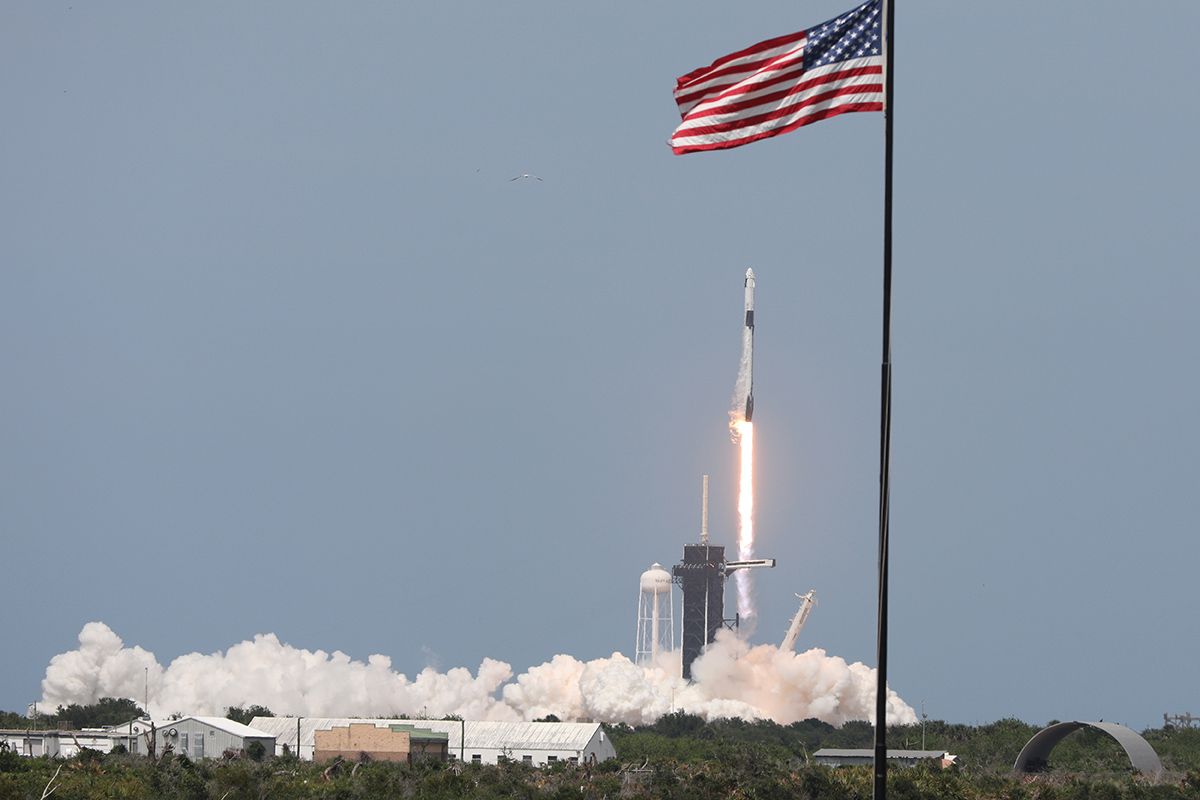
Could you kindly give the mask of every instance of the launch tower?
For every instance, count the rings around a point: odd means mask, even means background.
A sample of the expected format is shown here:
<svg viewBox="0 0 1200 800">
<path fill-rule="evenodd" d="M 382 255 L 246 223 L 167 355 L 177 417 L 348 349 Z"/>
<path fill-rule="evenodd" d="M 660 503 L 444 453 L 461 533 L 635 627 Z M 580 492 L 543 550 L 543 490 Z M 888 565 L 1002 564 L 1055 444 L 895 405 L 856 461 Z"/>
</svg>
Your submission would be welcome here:
<svg viewBox="0 0 1200 800">
<path fill-rule="evenodd" d="M 674 566 L 672 572 L 674 580 L 682 588 L 682 677 L 690 681 L 692 663 L 715 639 L 716 633 L 724 624 L 736 629 L 739 619 L 725 620 L 724 615 L 724 584 L 726 576 L 739 569 L 758 568 L 773 568 L 776 564 L 775 559 L 759 559 L 743 561 L 725 561 L 725 546 L 709 544 L 708 527 L 708 476 L 704 475 L 702 482 L 701 541 L 696 544 L 685 544 L 683 560 Z"/>
<path fill-rule="evenodd" d="M 705 543 L 684 545 L 683 561 L 673 567 L 673 576 L 682 589 L 682 675 L 685 680 L 691 680 L 691 664 L 715 638 L 716 632 L 724 623 L 724 601 L 723 594 L 726 569 L 723 546 L 710 545 Z"/>
</svg>

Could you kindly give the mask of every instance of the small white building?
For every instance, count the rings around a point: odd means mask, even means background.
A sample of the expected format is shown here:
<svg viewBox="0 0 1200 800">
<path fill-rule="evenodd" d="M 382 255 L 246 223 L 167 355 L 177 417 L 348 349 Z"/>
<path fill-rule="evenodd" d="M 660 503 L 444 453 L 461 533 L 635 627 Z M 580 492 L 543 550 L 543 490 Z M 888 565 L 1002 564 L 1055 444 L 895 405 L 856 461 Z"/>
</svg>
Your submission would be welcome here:
<svg viewBox="0 0 1200 800">
<path fill-rule="evenodd" d="M 45 755 L 57 755 L 61 731 L 5 729 L 0 731 L 0 748 L 13 752 L 26 757 L 39 757 Z"/>
<path fill-rule="evenodd" d="M 20 755 L 30 757 L 44 756 L 69 758 L 79 754 L 85 748 L 108 754 L 117 745 L 122 745 L 132 751 L 138 737 L 120 732 L 114 732 L 105 728 L 87 728 L 82 730 L 0 730 L 0 746 Z"/>
<path fill-rule="evenodd" d="M 155 721 L 148 717 L 141 717 L 122 723 L 104 728 L 115 740 L 119 737 L 130 753 L 139 754 L 144 754 L 148 753 L 151 731 L 158 727 L 169 724 L 169 720 L 161 720 Z"/>
<path fill-rule="evenodd" d="M 348 726 L 353 723 L 367 723 L 382 727 L 413 723 L 421 728 L 448 735 L 449 759 L 481 764 L 497 764 L 502 758 L 539 767 L 557 762 L 578 763 L 605 761 L 616 756 L 612 743 L 600 723 L 455 721 L 451 720 L 422 720 L 292 717 L 254 717 L 251 726 L 274 736 L 277 756 L 286 750 L 306 760 L 313 759 L 316 731 Z"/>
<path fill-rule="evenodd" d="M 269 757 L 275 755 L 276 743 L 274 735 L 226 718 L 201 716 L 189 716 L 155 725 L 156 751 L 161 754 L 168 743 L 176 754 L 185 754 L 192 759 L 220 757 L 227 751 L 243 753 L 256 741 L 262 745 L 264 754 Z"/>
<path fill-rule="evenodd" d="M 138 719 L 105 728 L 86 728 L 82 730 L 0 730 L 0 745 L 20 755 L 32 757 L 73 757 L 86 748 L 109 754 L 118 744 L 124 746 L 131 754 L 148 754 L 151 735 L 155 738 L 157 754 L 162 754 L 169 743 L 176 754 L 185 754 L 190 758 L 221 757 L 227 750 L 242 753 L 254 742 L 261 742 L 265 756 L 274 756 L 276 747 L 273 735 L 225 718 L 192 716 L 179 719 L 153 722 L 148 719 Z"/>
</svg>

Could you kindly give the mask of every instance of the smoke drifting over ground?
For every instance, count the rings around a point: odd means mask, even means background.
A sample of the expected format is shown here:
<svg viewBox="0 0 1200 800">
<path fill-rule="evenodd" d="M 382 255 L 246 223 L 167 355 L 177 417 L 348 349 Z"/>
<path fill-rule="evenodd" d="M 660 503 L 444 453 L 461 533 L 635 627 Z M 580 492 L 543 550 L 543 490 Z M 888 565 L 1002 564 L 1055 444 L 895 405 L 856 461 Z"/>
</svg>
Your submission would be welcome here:
<svg viewBox="0 0 1200 800">
<path fill-rule="evenodd" d="M 442 672 L 427 667 L 411 679 L 393 669 L 389 657 L 373 654 L 363 663 L 340 652 L 308 651 L 281 642 L 274 634 L 262 634 L 217 653 L 181 655 L 164 667 L 153 654 L 137 646 L 129 647 L 103 622 L 90 622 L 79 633 L 79 648 L 53 657 L 42 684 L 44 707 L 93 702 L 103 696 L 126 697 L 142 702 L 148 673 L 150 713 L 223 714 L 228 706 L 266 705 L 279 714 L 310 716 L 443 716 L 454 713 L 467 719 L 520 721 L 554 714 L 563 719 L 648 724 L 674 709 L 712 717 L 769 718 L 784 724 L 813 717 L 835 724 L 874 717 L 875 671 L 860 663 L 849 664 L 816 648 L 803 653 L 786 652 L 770 645 L 752 646 L 728 632 L 719 632 L 717 642 L 693 664 L 693 684 L 681 680 L 678 654 L 665 654 L 654 667 L 641 668 L 619 653 L 586 662 L 561 654 L 514 677 L 510 664 L 485 658 L 475 673 L 461 667 Z M 917 720 L 912 708 L 889 691 L 888 723 L 911 723 Z"/>
</svg>

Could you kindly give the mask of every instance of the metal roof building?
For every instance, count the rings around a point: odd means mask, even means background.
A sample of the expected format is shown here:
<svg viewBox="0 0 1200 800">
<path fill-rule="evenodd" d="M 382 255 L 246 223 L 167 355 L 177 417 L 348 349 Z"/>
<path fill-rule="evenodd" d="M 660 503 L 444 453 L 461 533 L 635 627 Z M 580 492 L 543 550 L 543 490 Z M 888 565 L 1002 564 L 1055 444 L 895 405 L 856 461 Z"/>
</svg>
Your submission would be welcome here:
<svg viewBox="0 0 1200 800">
<path fill-rule="evenodd" d="M 416 725 L 423 729 L 448 734 L 449 757 L 472 763 L 495 764 L 502 758 L 537 766 L 558 761 L 580 763 L 591 760 L 602 761 L 615 757 L 615 749 L 599 723 L 512 722 L 338 718 L 254 717 L 252 727 L 275 736 L 277 755 L 282 754 L 286 745 L 288 751 L 310 761 L 314 755 L 315 731 L 348 726 L 352 723 L 370 723 L 382 728 L 397 725 Z"/>
<path fill-rule="evenodd" d="M 156 750 L 160 753 L 165 752 L 166 745 L 171 744 L 177 754 L 185 754 L 194 759 L 219 757 L 227 750 L 243 752 L 254 742 L 260 743 L 268 757 L 276 752 L 274 735 L 223 717 L 187 716 L 155 726 Z"/>
<path fill-rule="evenodd" d="M 870 749 L 845 749 L 823 748 L 813 753 L 813 759 L 816 763 L 831 766 L 870 765 L 874 763 L 874 751 Z M 913 766 L 922 762 L 933 762 L 943 767 L 951 766 L 958 757 L 944 751 L 936 750 L 896 750 L 888 749 L 887 754 L 888 761 L 894 764 L 904 766 Z"/>
<path fill-rule="evenodd" d="M 139 740 L 136 735 L 120 732 L 113 732 L 104 728 L 87 728 L 82 730 L 52 730 L 12 729 L 0 730 L 0 747 L 22 756 L 37 757 L 43 756 L 69 758 L 77 755 L 85 748 L 107 753 L 117 745 L 122 745 L 131 751 L 135 751 Z"/>
</svg>

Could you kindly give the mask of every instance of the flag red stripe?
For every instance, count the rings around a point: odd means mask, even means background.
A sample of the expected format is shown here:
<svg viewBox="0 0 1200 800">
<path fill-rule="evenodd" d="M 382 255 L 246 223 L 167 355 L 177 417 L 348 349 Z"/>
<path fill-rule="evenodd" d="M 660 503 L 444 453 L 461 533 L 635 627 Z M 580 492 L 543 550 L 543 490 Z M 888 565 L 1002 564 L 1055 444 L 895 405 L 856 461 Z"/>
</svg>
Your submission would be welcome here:
<svg viewBox="0 0 1200 800">
<path fill-rule="evenodd" d="M 787 69 L 797 66 L 803 69 L 803 49 L 782 54 L 761 61 L 738 65 L 718 72 L 706 77 L 706 81 L 720 77 L 737 76 L 735 79 L 718 85 L 704 85 L 690 92 L 682 92 L 686 87 L 677 87 L 675 92 L 676 102 L 682 107 L 691 100 L 741 83 L 746 77 L 766 72 Z M 699 81 L 692 84 L 703 82 Z"/>
<path fill-rule="evenodd" d="M 867 102 L 840 106 L 818 112 L 785 126 L 764 131 L 742 138 L 710 143 L 672 147 L 674 154 L 679 155 L 694 152 L 728 149 L 789 132 L 806 125 L 844 113 L 872 111 L 883 111 L 883 102 Z"/>
<path fill-rule="evenodd" d="M 677 132 L 683 137 L 688 137 L 730 132 L 742 128 L 790 116 L 805 107 L 820 103 L 841 95 L 878 93 L 882 95 L 883 89 L 882 83 L 861 85 L 839 86 L 824 92 L 814 94 L 801 102 L 759 114 L 741 117 L 729 121 L 706 126 L 692 127 Z"/>
<path fill-rule="evenodd" d="M 738 59 L 794 42 L 800 42 L 806 37 L 806 31 L 800 31 L 760 42 L 744 49 L 717 59 L 708 66 L 698 68 L 678 78 L 677 83 L 677 88 L 707 77 L 711 77 L 710 73 Z"/>
<path fill-rule="evenodd" d="M 725 97 L 734 97 L 769 87 L 779 83 L 797 79 L 806 72 L 804 66 L 800 63 L 767 79 L 750 83 L 745 80 L 721 87 L 716 87 L 688 109 L 688 113 L 682 115 L 685 120 L 692 110 L 698 106 L 714 102 Z"/>
<path fill-rule="evenodd" d="M 821 85 L 863 75 L 875 74 L 882 75 L 882 65 L 870 65 L 830 73 L 797 83 L 784 90 L 763 94 L 747 100 L 728 102 L 699 111 L 691 110 L 684 118 L 685 122 L 709 116 L 731 113 L 776 101 L 792 95 L 799 94 Z M 753 86 L 752 92 L 785 81 L 796 76 L 787 74 Z M 746 93 L 729 91 L 724 95 L 732 99 Z M 875 84 L 860 84 L 864 91 Z M 721 97 L 716 97 L 703 103 L 715 102 Z"/>
</svg>

